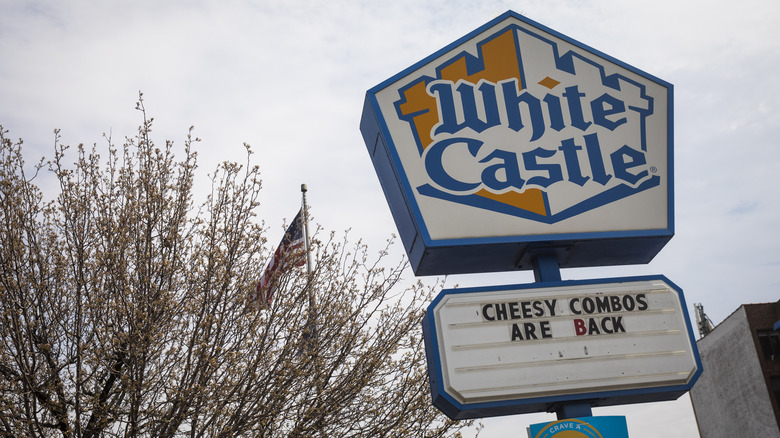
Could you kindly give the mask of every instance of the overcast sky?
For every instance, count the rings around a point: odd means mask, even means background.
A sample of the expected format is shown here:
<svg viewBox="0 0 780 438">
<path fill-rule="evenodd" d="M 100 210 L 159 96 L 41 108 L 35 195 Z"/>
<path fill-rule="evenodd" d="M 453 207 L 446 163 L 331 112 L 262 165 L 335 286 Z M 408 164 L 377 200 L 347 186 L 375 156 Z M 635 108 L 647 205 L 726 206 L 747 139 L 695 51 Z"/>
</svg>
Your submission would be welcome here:
<svg viewBox="0 0 780 438">
<path fill-rule="evenodd" d="M 260 216 L 270 228 L 268 241 L 277 242 L 282 233 L 282 221 L 292 219 L 300 203 L 300 183 L 307 183 L 314 220 L 329 230 L 346 230 L 378 247 L 396 229 L 358 128 L 365 91 L 510 9 L 670 83 L 675 86 L 675 188 L 676 236 L 649 265 L 562 271 L 565 280 L 663 273 L 684 290 L 689 307 L 699 302 L 716 325 L 744 303 L 776 301 L 780 296 L 780 194 L 780 146 L 775 129 L 780 128 L 780 33 L 780 3 L 775 0 L 713 1 L 511 1 L 411 0 L 363 2 L 353 0 L 303 1 L 81 1 L 0 0 L 0 124 L 15 138 L 24 138 L 28 163 L 52 152 L 54 128 L 60 128 L 64 144 L 104 144 L 103 132 L 119 143 L 142 123 L 134 104 L 142 90 L 148 113 L 156 119 L 155 137 L 161 145 L 167 138 L 181 145 L 191 124 L 202 141 L 197 147 L 202 179 L 223 159 L 244 161 L 244 141 L 252 146 L 265 181 Z M 594 410 L 594 415 L 626 415 L 632 438 L 698 436 L 688 395 L 677 401 Z M 526 425 L 555 419 L 550 413 L 485 420 L 484 437 L 523 436 Z M 447 282 L 473 286 L 533 282 L 530 272 L 459 276 Z"/>
</svg>

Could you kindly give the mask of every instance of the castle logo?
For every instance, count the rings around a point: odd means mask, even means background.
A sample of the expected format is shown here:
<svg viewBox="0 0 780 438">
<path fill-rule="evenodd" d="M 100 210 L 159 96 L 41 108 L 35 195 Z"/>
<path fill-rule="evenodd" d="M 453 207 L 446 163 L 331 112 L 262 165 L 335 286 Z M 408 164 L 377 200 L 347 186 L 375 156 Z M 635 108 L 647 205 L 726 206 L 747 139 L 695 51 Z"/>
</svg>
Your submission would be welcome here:
<svg viewBox="0 0 780 438">
<path fill-rule="evenodd" d="M 666 146 L 648 143 L 646 130 L 647 120 L 655 115 L 653 97 L 648 95 L 644 84 L 625 74 L 610 72 L 605 62 L 562 47 L 539 32 L 516 25 L 508 26 L 476 42 L 476 53 L 460 52 L 435 67 L 435 76 L 421 75 L 399 88 L 400 98 L 394 102 L 398 118 L 406 122 L 415 142 L 428 181 L 414 188 L 419 194 L 545 223 L 555 223 L 660 185 L 659 165 L 648 156 L 648 149 Z"/>
</svg>

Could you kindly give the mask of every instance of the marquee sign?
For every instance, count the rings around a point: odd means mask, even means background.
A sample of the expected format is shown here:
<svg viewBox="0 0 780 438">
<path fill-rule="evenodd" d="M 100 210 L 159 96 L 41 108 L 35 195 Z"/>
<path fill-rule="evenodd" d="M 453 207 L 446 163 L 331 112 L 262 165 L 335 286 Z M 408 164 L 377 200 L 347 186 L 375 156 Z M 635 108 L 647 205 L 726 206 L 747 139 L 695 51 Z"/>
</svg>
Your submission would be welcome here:
<svg viewBox="0 0 780 438">
<path fill-rule="evenodd" d="M 676 399 L 691 388 L 702 372 L 701 365 L 682 291 L 662 275 L 610 279 L 554 282 L 444 290 L 430 305 L 424 318 L 423 326 L 433 403 L 451 418 L 458 419 L 547 411 L 556 403 L 582 401 L 597 406 Z"/>
<path fill-rule="evenodd" d="M 510 11 L 367 91 L 360 128 L 416 275 L 531 269 L 530 256 L 538 249 L 556 250 L 561 267 L 648 263 L 673 235 L 672 85 Z"/>
</svg>

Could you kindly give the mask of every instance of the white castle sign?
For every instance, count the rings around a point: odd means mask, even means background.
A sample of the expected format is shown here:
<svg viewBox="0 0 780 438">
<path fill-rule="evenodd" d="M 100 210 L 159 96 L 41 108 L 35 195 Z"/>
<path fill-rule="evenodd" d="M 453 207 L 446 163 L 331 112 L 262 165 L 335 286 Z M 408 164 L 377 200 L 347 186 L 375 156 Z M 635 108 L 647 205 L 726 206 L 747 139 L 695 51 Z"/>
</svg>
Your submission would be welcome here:
<svg viewBox="0 0 780 438">
<path fill-rule="evenodd" d="M 528 252 L 547 246 L 556 251 L 562 267 L 638 263 L 647 263 L 673 235 L 672 170 L 672 85 L 513 13 L 509 12 L 368 91 L 360 127 L 417 275 L 442 273 L 529 269 Z"/>
</svg>

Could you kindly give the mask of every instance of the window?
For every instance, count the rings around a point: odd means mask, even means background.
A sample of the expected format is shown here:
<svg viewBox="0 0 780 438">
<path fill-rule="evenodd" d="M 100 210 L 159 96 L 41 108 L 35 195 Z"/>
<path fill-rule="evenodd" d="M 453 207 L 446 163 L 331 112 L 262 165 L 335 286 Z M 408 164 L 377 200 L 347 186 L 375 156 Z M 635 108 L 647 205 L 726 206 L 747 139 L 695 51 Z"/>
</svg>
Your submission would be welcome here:
<svg viewBox="0 0 780 438">
<path fill-rule="evenodd" d="M 780 407 L 780 377 L 775 376 L 770 378 L 770 382 L 772 387 L 773 394 L 774 394 L 775 401 Z"/>
<path fill-rule="evenodd" d="M 757 330 L 757 333 L 761 349 L 763 353 L 765 360 L 772 361 L 776 360 L 780 361 L 780 332 L 771 330 Z"/>
</svg>

